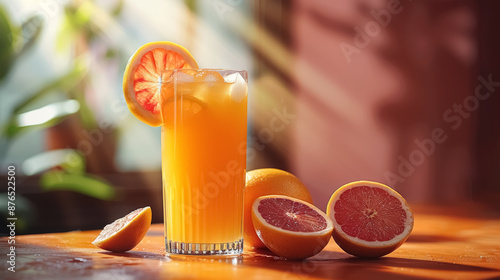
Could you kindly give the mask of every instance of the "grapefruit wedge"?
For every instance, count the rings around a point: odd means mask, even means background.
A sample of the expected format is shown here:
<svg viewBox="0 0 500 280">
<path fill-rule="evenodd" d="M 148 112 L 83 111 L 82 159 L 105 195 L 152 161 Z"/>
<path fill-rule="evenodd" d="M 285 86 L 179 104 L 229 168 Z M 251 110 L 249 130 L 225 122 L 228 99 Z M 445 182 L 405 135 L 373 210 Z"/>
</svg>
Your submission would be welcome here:
<svg viewBox="0 0 500 280">
<path fill-rule="evenodd" d="M 162 93 L 166 92 L 169 85 L 169 79 L 173 69 L 197 69 L 198 65 L 188 50 L 181 46 L 171 42 L 163 41 L 151 42 L 142 46 L 131 56 L 126 67 L 123 78 L 123 89 L 126 102 L 129 109 L 138 119 L 151 126 L 159 126 L 162 124 L 160 99 Z"/>
<path fill-rule="evenodd" d="M 102 249 L 114 252 L 124 252 L 133 249 L 145 236 L 150 226 L 152 217 L 151 207 L 140 208 L 134 211 L 106 226 L 104 228 L 92 243 L 94 245 Z"/>
<path fill-rule="evenodd" d="M 345 185 L 334 192 L 327 206 L 327 214 L 332 220 L 334 226 L 333 237 L 336 243 L 346 252 L 357 257 L 372 258 L 383 256 L 392 252 L 402 245 L 408 238 L 413 228 L 414 223 L 413 214 L 405 199 L 397 192 L 384 184 L 368 181 L 357 181 Z"/>
<path fill-rule="evenodd" d="M 315 255 L 321 251 L 328 243 L 331 237 L 333 227 L 332 222 L 328 216 L 313 205 L 304 201 L 286 196 L 280 195 L 260 196 L 255 200 L 252 207 L 252 220 L 257 234 L 267 248 L 277 255 L 290 259 L 304 259 Z"/>
</svg>

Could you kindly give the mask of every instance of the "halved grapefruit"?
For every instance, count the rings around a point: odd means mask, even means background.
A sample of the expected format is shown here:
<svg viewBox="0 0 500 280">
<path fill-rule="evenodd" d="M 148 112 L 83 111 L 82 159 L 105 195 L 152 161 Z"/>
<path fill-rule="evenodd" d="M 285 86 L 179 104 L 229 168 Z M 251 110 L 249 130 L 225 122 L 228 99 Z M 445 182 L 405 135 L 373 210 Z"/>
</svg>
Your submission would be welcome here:
<svg viewBox="0 0 500 280">
<path fill-rule="evenodd" d="M 91 243 L 94 245 L 102 249 L 115 252 L 124 252 L 133 249 L 145 236 L 150 226 L 152 217 L 151 207 L 146 207 L 135 210 L 123 217 L 114 221 L 113 223 L 106 225 L 97 238 Z"/>
<path fill-rule="evenodd" d="M 131 56 L 126 67 L 123 78 L 123 88 L 125 99 L 130 111 L 140 120 L 151 126 L 158 126 L 162 124 L 161 114 L 160 95 L 164 92 L 173 69 L 197 69 L 198 65 L 188 50 L 181 46 L 171 42 L 163 41 L 151 42 L 142 46 Z"/>
<path fill-rule="evenodd" d="M 327 206 L 327 215 L 332 219 L 334 227 L 333 238 L 344 251 L 355 256 L 369 258 L 379 257 L 391 253 L 403 244 L 409 236 L 413 228 L 414 223 L 413 214 L 405 199 L 397 192 L 384 184 L 368 181 L 357 181 L 345 185 L 334 192 Z"/>
<path fill-rule="evenodd" d="M 308 189 L 297 177 L 290 173 L 282 170 L 271 168 L 264 168 L 250 171 L 246 173 L 246 181 L 244 197 L 244 241 L 246 246 L 257 248 L 265 248 L 265 246 L 256 234 L 254 226 L 252 222 L 252 207 L 254 202 L 258 197 L 268 195 L 283 195 L 299 199 L 312 204 L 313 202 L 312 198 Z"/>
<path fill-rule="evenodd" d="M 257 234 L 267 248 L 277 255 L 290 259 L 304 259 L 315 255 L 321 251 L 328 243 L 331 237 L 333 227 L 332 222 L 328 216 L 313 205 L 304 201 L 286 196 L 280 195 L 260 196 L 255 200 L 252 207 L 252 220 Z"/>
</svg>

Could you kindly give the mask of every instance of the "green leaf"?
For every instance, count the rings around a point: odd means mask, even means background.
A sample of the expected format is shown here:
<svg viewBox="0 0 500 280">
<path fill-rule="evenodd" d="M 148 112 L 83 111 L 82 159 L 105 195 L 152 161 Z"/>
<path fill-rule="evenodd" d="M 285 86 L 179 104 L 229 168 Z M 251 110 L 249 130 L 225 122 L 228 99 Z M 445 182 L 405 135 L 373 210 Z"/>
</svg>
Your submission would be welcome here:
<svg viewBox="0 0 500 280">
<path fill-rule="evenodd" d="M 19 126 L 16 118 L 11 119 L 3 129 L 3 133 L 7 138 L 11 139 L 23 132 L 36 128 L 40 129 L 47 128 L 51 127 L 59 123 L 63 120 L 65 116 L 61 116 L 61 117 L 54 118 L 42 124 L 34 126 Z"/>
<path fill-rule="evenodd" d="M 80 108 L 79 103 L 75 100 L 67 100 L 65 101 L 55 102 L 37 109 L 13 116 L 16 118 L 11 118 L 4 129 L 4 133 L 8 138 L 12 138 L 28 128 L 45 128 L 53 126 L 59 123 L 67 116 L 76 113 Z"/>
<path fill-rule="evenodd" d="M 29 176 L 43 172 L 55 167 L 59 167 L 63 169 L 66 173 L 79 174 L 85 174 L 85 157 L 76 150 L 72 149 L 59 149 L 57 150 L 52 150 L 40 153 L 25 160 L 22 165 L 24 173 Z"/>
<path fill-rule="evenodd" d="M 43 25 L 43 19 L 41 15 L 36 15 L 30 18 L 22 23 L 22 32 L 24 40 L 21 48 L 16 55 L 19 56 L 28 50 L 33 46 L 40 36 Z"/>
<path fill-rule="evenodd" d="M 196 14 L 198 9 L 197 1 L 195 0 L 184 0 L 184 3 L 192 12 Z"/>
<path fill-rule="evenodd" d="M 35 93 L 18 104 L 14 107 L 9 117 L 2 130 L 9 139 L 14 137 L 22 131 L 28 128 L 26 127 L 19 127 L 17 120 L 18 116 L 30 107 L 37 101 L 49 95 L 54 93 L 67 92 L 83 79 L 86 74 L 88 69 L 81 59 L 77 59 L 74 68 L 69 72 L 46 85 Z M 36 127 L 50 127 L 60 122 L 64 117 L 59 117 Z"/>
<path fill-rule="evenodd" d="M 74 9 L 72 14 L 71 12 L 67 15 L 74 21 L 72 22 L 76 25 L 77 29 L 80 29 L 84 27 L 89 25 L 91 22 L 92 17 L 95 13 L 95 4 L 89 1 L 82 1 L 79 5 L 75 7 L 75 11 Z"/>
<path fill-rule="evenodd" d="M 85 158 L 81 153 L 76 150 L 73 150 L 67 154 L 64 162 L 62 162 L 60 166 L 68 173 L 75 174 L 84 174 L 85 172 L 86 163 Z"/>
<path fill-rule="evenodd" d="M 82 91 L 78 91 L 74 96 L 78 101 L 80 104 L 80 108 L 79 115 L 81 122 L 86 129 L 90 129 L 98 127 L 97 126 L 97 121 L 92 110 L 88 104 L 87 103 L 85 99 L 84 93 Z"/>
<path fill-rule="evenodd" d="M 3 7 L 4 6 L 0 5 L 0 64 L 0 80 L 5 77 L 11 68 L 15 58 L 15 54 L 18 41 L 20 37 L 20 29 L 15 26 L 12 22 L 9 15 Z"/>
<path fill-rule="evenodd" d="M 68 16 L 62 17 L 62 21 L 60 25 L 60 30 L 57 35 L 56 42 L 56 49 L 59 53 L 60 52 L 69 47 L 69 43 L 71 42 L 75 42 L 76 35 L 76 31 Z"/>
<path fill-rule="evenodd" d="M 61 91 L 67 91 L 72 88 L 84 77 L 87 72 L 87 68 L 81 60 L 77 60 L 74 67 L 71 71 L 48 84 L 43 87 L 38 91 L 30 97 L 20 103 L 14 108 L 13 113 L 15 114 L 19 114 L 34 102 L 54 92 Z"/>
<path fill-rule="evenodd" d="M 105 57 L 108 58 L 113 58 L 118 56 L 119 54 L 119 50 L 115 49 L 116 48 L 109 47 L 106 51 Z"/>
<path fill-rule="evenodd" d="M 21 234 L 25 233 L 28 228 L 34 224 L 36 216 L 35 213 L 35 209 L 31 203 L 30 200 L 16 192 L 14 200 L 15 205 L 16 227 L 16 233 Z M 12 217 L 8 211 L 8 207 L 9 197 L 13 197 L 6 192 L 2 192 L 4 193 L 0 193 L 0 218 L 5 221 L 8 217 Z"/>
<path fill-rule="evenodd" d="M 122 12 L 124 7 L 124 1 L 122 0 L 118 0 L 115 6 L 110 13 L 111 15 L 115 17 L 119 16 Z"/>
<path fill-rule="evenodd" d="M 43 191 L 49 191 L 64 190 L 73 191 L 99 199 L 104 200 L 109 200 L 115 197 L 116 193 L 114 187 L 101 180 L 87 175 L 77 174 L 69 174 L 62 171 L 49 171 L 42 175 L 40 183 Z"/>
</svg>

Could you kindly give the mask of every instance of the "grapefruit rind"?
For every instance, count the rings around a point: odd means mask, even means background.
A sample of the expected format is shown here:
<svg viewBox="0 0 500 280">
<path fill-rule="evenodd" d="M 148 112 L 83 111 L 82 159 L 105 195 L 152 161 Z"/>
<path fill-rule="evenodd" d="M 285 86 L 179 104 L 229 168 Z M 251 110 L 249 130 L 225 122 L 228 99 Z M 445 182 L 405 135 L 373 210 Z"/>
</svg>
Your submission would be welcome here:
<svg viewBox="0 0 500 280">
<path fill-rule="evenodd" d="M 159 126 L 162 124 L 161 114 L 156 114 L 144 108 L 137 100 L 136 93 L 134 87 L 134 74 L 144 55 L 153 50 L 159 48 L 169 51 L 173 51 L 181 55 L 184 60 L 184 69 L 196 69 L 198 66 L 195 60 L 187 49 L 174 43 L 166 41 L 157 41 L 148 43 L 140 47 L 130 58 L 127 64 L 123 77 L 123 89 L 126 102 L 129 109 L 138 119 L 147 124 L 154 127 Z"/>
<path fill-rule="evenodd" d="M 346 252 L 352 255 L 365 258 L 374 258 L 383 256 L 392 252 L 401 246 L 408 238 L 414 226 L 414 219 L 413 214 L 406 200 L 397 192 L 391 188 L 381 183 L 369 181 L 355 181 L 347 184 L 339 188 L 332 196 L 327 206 L 327 215 L 331 218 L 334 227 L 332 235 L 336 243 Z M 346 234 L 342 229 L 341 225 L 338 224 L 335 218 L 335 212 L 334 207 L 341 194 L 350 189 L 361 186 L 378 187 L 388 192 L 399 200 L 403 209 L 404 209 L 407 214 L 404 231 L 390 240 L 386 241 L 368 241 Z"/>
<path fill-rule="evenodd" d="M 319 209 L 313 205 L 302 200 L 282 195 L 269 195 L 257 198 L 252 205 L 252 221 L 254 225 L 256 233 L 259 238 L 268 249 L 279 256 L 289 259 L 304 259 L 318 254 L 328 243 L 331 237 L 333 226 L 331 219 Z M 270 224 L 265 221 L 258 209 L 261 201 L 267 199 L 272 199 L 275 198 L 283 198 L 306 205 L 314 210 L 322 216 L 326 221 L 327 224 L 324 230 L 312 232 L 299 232 L 283 229 Z"/>
<path fill-rule="evenodd" d="M 114 252 L 123 252 L 131 250 L 140 243 L 146 234 L 151 224 L 152 216 L 151 208 L 149 207 L 140 208 L 106 226 L 92 243 L 94 245 L 102 249 Z M 111 230 L 115 230 L 113 233 L 107 236 L 103 236 L 103 232 L 107 230 L 109 226 Z M 141 210 L 129 221 L 126 220 L 127 216 L 138 210 Z M 116 229 L 116 224 L 124 223 L 121 228 Z"/>
</svg>

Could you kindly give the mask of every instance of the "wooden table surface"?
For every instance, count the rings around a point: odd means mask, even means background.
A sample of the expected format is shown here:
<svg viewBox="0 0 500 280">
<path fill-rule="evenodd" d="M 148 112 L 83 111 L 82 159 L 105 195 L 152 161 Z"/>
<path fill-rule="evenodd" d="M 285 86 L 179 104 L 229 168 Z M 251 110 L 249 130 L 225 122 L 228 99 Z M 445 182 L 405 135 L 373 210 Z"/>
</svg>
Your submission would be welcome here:
<svg viewBox="0 0 500 280">
<path fill-rule="evenodd" d="M 352 279 L 500 279 L 500 217 L 496 215 L 483 215 L 479 217 L 466 217 L 441 211 L 418 211 L 415 215 L 415 228 L 408 241 L 396 251 L 382 258 L 371 260 L 358 259 L 343 252 L 332 239 L 326 248 L 318 255 L 303 261 L 289 261 L 275 256 L 267 250 L 254 250 L 246 249 L 242 257 L 230 259 L 214 259 L 197 257 L 181 259 L 170 259 L 165 256 L 162 225 L 157 224 L 152 225 L 146 237 L 135 249 L 126 253 L 110 253 L 94 247 L 91 243 L 100 231 L 77 231 L 61 233 L 16 236 L 16 255 L 15 272 L 8 271 L 7 261 L 2 261 L 1 279 L 176 279 Z M 1 260 L 5 259 L 10 246 L 6 237 L 1 237 L 0 242 L 2 255 Z"/>
</svg>

